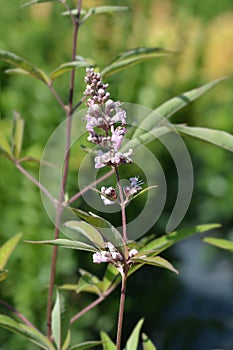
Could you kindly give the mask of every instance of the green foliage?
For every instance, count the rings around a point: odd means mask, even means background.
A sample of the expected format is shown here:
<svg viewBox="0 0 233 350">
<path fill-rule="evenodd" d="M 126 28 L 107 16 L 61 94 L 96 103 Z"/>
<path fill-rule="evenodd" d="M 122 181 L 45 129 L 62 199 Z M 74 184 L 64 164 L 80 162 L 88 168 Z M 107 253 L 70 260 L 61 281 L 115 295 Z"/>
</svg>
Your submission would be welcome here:
<svg viewBox="0 0 233 350">
<path fill-rule="evenodd" d="M 219 248 L 227 250 L 231 252 L 233 252 L 233 242 L 225 239 L 222 239 L 216 238 L 207 237 L 203 239 L 203 241 L 209 244 Z"/>
<path fill-rule="evenodd" d="M 18 234 L 14 236 L 10 239 L 3 245 L 0 248 L 0 282 L 4 280 L 7 276 L 8 272 L 5 268 L 6 265 L 8 260 L 13 252 L 20 239 L 22 235 L 20 232 L 19 234 Z"/>
<path fill-rule="evenodd" d="M 28 326 L 24 324 L 19 323 L 15 321 L 11 318 L 7 316 L 3 315 L 0 315 L 0 323 L 1 327 L 6 329 L 9 330 L 14 333 L 19 334 L 25 337 L 31 342 L 35 344 L 39 347 L 45 350 L 55 350 L 55 349 L 52 343 L 43 335 L 36 329 Z"/>
<path fill-rule="evenodd" d="M 49 81 L 48 77 L 46 75 L 43 71 L 36 67 L 28 61 L 23 58 L 20 57 L 13 53 L 1 50 L 0 51 L 0 59 L 17 67 L 16 69 L 11 69 L 6 72 L 11 73 L 19 73 L 28 75 L 41 81 L 47 84 Z"/>
</svg>

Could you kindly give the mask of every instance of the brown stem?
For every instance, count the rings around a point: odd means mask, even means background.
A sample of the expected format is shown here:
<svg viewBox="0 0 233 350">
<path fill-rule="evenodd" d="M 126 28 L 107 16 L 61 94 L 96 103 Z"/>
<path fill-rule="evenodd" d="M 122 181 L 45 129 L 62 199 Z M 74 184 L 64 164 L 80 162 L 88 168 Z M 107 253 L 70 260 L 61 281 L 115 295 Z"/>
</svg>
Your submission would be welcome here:
<svg viewBox="0 0 233 350">
<path fill-rule="evenodd" d="M 59 231 L 63 209 L 61 205 L 64 200 L 64 194 L 67 182 L 69 164 L 70 154 L 71 132 L 72 121 L 73 99 L 74 92 L 75 74 L 75 68 L 71 72 L 69 94 L 69 98 L 66 117 L 67 124 L 66 127 L 66 144 L 65 153 L 64 168 L 60 192 L 59 203 L 57 207 L 56 216 L 56 220 L 54 232 L 54 239 L 59 239 Z M 55 281 L 56 267 L 58 251 L 58 247 L 54 246 L 53 248 L 51 264 L 50 273 L 50 279 L 48 292 L 47 311 L 47 337 L 51 340 L 52 333 L 51 324 L 52 315 L 53 295 L 54 285 Z M 78 34 L 80 13 L 81 12 L 82 0 L 78 0 L 77 9 L 77 15 L 74 22 L 73 40 L 72 47 L 72 61 L 74 61 L 76 56 Z"/>
<path fill-rule="evenodd" d="M 71 325 L 73 323 L 87 312 L 89 311 L 96 306 L 102 302 L 116 287 L 116 285 L 114 285 L 110 288 L 103 294 L 93 302 L 86 307 L 74 316 L 73 316 L 70 321 Z"/>
<path fill-rule="evenodd" d="M 106 174 L 102 176 L 97 180 L 94 181 L 77 193 L 72 197 L 69 199 L 69 203 L 71 203 L 73 202 L 85 193 L 91 188 L 104 180 L 113 174 L 116 171 L 113 169 Z"/>
<path fill-rule="evenodd" d="M 14 163 L 17 169 L 23 174 L 32 182 L 44 193 L 53 204 L 55 203 L 55 199 L 47 189 L 38 181 L 29 173 L 18 163 L 20 162 L 15 161 Z"/>
<path fill-rule="evenodd" d="M 116 350 L 121 350 L 121 341 L 123 322 L 124 311 L 126 292 L 127 277 L 128 271 L 128 265 L 125 265 L 125 270 L 122 276 L 122 284 L 121 293 L 119 310 L 118 319 L 117 337 L 116 346 Z"/>
<path fill-rule="evenodd" d="M 0 300 L 0 304 L 2 305 L 10 311 L 14 313 L 17 317 L 23 321 L 24 323 L 25 324 L 30 327 L 35 328 L 35 326 L 24 316 L 20 313 L 14 308 L 10 305 L 4 301 Z"/>
<path fill-rule="evenodd" d="M 123 189 L 120 182 L 120 178 L 119 174 L 118 167 L 114 167 L 115 171 L 117 180 L 117 183 L 119 191 L 121 210 L 122 215 L 122 219 L 123 239 L 126 247 L 127 241 L 127 226 L 126 217 L 125 206 L 125 202 L 124 198 Z"/>
</svg>

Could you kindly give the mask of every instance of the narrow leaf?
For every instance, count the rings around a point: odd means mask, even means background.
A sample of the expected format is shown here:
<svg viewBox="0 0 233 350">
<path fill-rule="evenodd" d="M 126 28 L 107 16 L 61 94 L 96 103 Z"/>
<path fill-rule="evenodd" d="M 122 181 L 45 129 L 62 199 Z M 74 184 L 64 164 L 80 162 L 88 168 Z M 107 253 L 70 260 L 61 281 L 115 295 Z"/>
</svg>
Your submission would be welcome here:
<svg viewBox="0 0 233 350">
<path fill-rule="evenodd" d="M 69 72 L 73 69 L 81 68 L 84 67 L 88 67 L 92 66 L 88 61 L 82 60 L 84 61 L 75 61 L 62 64 L 51 72 L 50 75 L 50 79 L 53 80 L 54 80 L 61 75 L 65 73 Z"/>
<path fill-rule="evenodd" d="M 30 6 L 41 3 L 50 2 L 61 1 L 59 0 L 32 0 L 28 2 L 22 5 L 21 4 L 21 8 L 27 7 Z"/>
<path fill-rule="evenodd" d="M 206 128 L 196 127 L 192 127 L 180 125 L 175 125 L 176 130 L 181 134 L 184 135 L 190 136 L 204 141 L 210 143 L 227 150 L 233 152 L 233 135 L 221 130 L 215 130 Z"/>
<path fill-rule="evenodd" d="M 24 242 L 36 244 L 48 245 L 57 246 L 65 248 L 81 250 L 93 252 L 98 252 L 99 250 L 94 247 L 82 242 L 74 241 L 66 239 L 57 239 L 55 240 L 34 241 L 26 241 Z"/>
<path fill-rule="evenodd" d="M 205 224 L 203 225 L 199 225 L 189 228 L 182 229 L 172 232 L 168 234 L 155 239 L 147 244 L 145 246 L 142 250 L 143 251 L 160 249 L 162 251 L 170 247 L 176 243 L 187 238 L 196 234 L 199 234 L 219 227 L 222 225 L 216 224 Z"/>
<path fill-rule="evenodd" d="M 4 154 L 10 158 L 12 158 L 13 157 L 11 148 L 9 143 L 6 137 L 0 129 L 0 149 L 3 153 Z"/>
<path fill-rule="evenodd" d="M 231 252 L 233 252 L 233 241 L 231 241 L 223 239 L 215 238 L 207 237 L 209 238 L 204 238 L 203 241 L 216 247 L 221 248 L 227 250 Z"/>
<path fill-rule="evenodd" d="M 1 50 L 0 51 L 0 59 L 15 66 L 21 70 L 17 72 L 23 72 L 30 75 L 30 76 L 42 81 L 43 82 L 47 84 L 50 81 L 44 72 L 33 65 L 28 61 L 18 56 L 13 53 Z"/>
<path fill-rule="evenodd" d="M 102 331 L 101 334 L 101 339 L 103 343 L 103 350 L 116 350 L 116 346 L 111 339 L 106 333 Z"/>
<path fill-rule="evenodd" d="M 153 257 L 147 257 L 149 256 L 142 257 L 144 256 L 138 257 L 136 256 L 132 258 L 131 259 L 132 262 L 136 262 L 142 264 L 142 263 L 159 267 L 166 269 L 167 269 L 178 274 L 178 272 L 170 262 L 163 258 L 159 256 Z"/>
<path fill-rule="evenodd" d="M 116 59 L 108 66 L 104 68 L 101 72 L 101 76 L 105 78 L 121 70 L 140 62 L 150 59 L 170 54 L 174 53 L 174 52 L 160 48 L 154 47 L 156 48 L 145 48 L 141 47 L 143 48 L 137 48 L 127 51 L 116 57 Z"/>
<path fill-rule="evenodd" d="M 210 82 L 197 88 L 193 89 L 182 94 L 167 101 L 157 108 L 154 111 L 162 115 L 163 117 L 168 118 L 187 105 L 207 92 L 221 82 L 227 78 L 225 77 L 221 77 Z"/>
<path fill-rule="evenodd" d="M 160 136 L 167 132 L 172 131 L 169 128 L 169 124 L 164 121 L 164 118 L 169 118 L 178 111 L 183 108 L 187 105 L 207 92 L 221 82 L 227 78 L 223 77 L 212 81 L 200 87 L 186 92 L 182 94 L 167 101 L 157 108 L 144 119 L 139 125 L 132 137 L 133 139 L 137 139 L 141 141 L 142 136 L 147 138 L 142 143 L 148 142 L 148 136 L 154 136 L 153 134 L 157 132 Z"/>
<path fill-rule="evenodd" d="M 81 218 L 90 224 L 96 227 L 101 234 L 103 236 L 109 241 L 116 247 L 117 247 L 122 254 L 123 254 L 123 250 L 121 248 L 124 244 L 123 240 L 121 235 L 111 223 L 105 219 L 92 213 L 87 213 L 81 210 L 73 208 L 71 208 L 74 214 Z"/>
<path fill-rule="evenodd" d="M 55 349 L 52 343 L 42 334 L 36 329 L 17 322 L 13 320 L 13 319 L 9 317 L 4 315 L 0 315 L 0 326 L 14 333 L 19 334 L 27 338 L 27 339 L 41 348 L 45 350 L 55 350 Z"/>
<path fill-rule="evenodd" d="M 0 282 L 4 280 L 6 278 L 8 274 L 8 270 L 4 269 L 0 269 Z"/>
<path fill-rule="evenodd" d="M 91 225 L 86 222 L 82 221 L 69 221 L 64 224 L 64 225 L 69 228 L 78 232 L 83 235 L 87 238 L 98 247 L 104 249 L 104 241 L 101 235 L 95 227 Z"/>
<path fill-rule="evenodd" d="M 3 270 L 9 258 L 19 241 L 22 235 L 20 232 L 19 234 L 18 234 L 14 236 L 10 239 L 2 246 L 0 248 L 0 269 Z"/>
<path fill-rule="evenodd" d="M 12 135 L 12 139 L 13 153 L 15 158 L 18 159 L 20 156 L 22 145 L 24 129 L 24 121 L 21 117 L 19 113 L 15 112 L 14 115 L 13 124 Z"/>
<path fill-rule="evenodd" d="M 69 350 L 70 348 L 71 338 L 71 334 L 70 330 L 68 330 L 66 338 L 62 346 L 62 349 L 60 350 Z"/>
<path fill-rule="evenodd" d="M 125 350 L 137 350 L 139 345 L 139 337 L 142 325 L 144 321 L 144 319 L 141 319 L 137 324 L 133 330 L 126 344 Z"/>
<path fill-rule="evenodd" d="M 142 336 L 142 340 L 143 350 L 157 350 L 155 346 L 145 333 L 143 333 Z"/>
<path fill-rule="evenodd" d="M 100 281 L 98 277 L 84 270 L 80 269 L 81 276 L 76 286 L 76 288 L 75 290 L 77 294 L 81 292 L 86 292 L 93 293 L 99 295 L 103 294 L 101 293 L 103 292 L 101 286 L 102 288 L 103 283 L 104 282 Z"/>
<path fill-rule="evenodd" d="M 70 350 L 82 350 L 91 349 L 102 344 L 104 342 L 100 341 L 89 341 L 81 343 L 71 346 L 69 349 Z"/>
<path fill-rule="evenodd" d="M 104 13 L 113 14 L 117 12 L 126 11 L 130 10 L 129 9 L 129 8 L 125 6 L 97 6 L 99 7 L 90 8 L 87 12 L 87 10 L 82 9 L 81 14 L 84 15 L 85 15 L 82 22 L 88 18 L 92 15 L 99 14 L 106 14 Z M 76 16 L 77 14 L 77 9 L 72 9 L 71 12 L 73 16 Z M 62 13 L 62 14 L 66 16 L 71 14 L 67 11 Z"/>
<path fill-rule="evenodd" d="M 56 344 L 58 349 L 62 348 L 61 347 L 61 319 L 62 307 L 62 303 L 61 296 L 58 290 L 57 289 L 56 297 L 56 301 L 54 307 L 52 311 L 52 334 L 54 338 L 55 344 Z"/>
</svg>

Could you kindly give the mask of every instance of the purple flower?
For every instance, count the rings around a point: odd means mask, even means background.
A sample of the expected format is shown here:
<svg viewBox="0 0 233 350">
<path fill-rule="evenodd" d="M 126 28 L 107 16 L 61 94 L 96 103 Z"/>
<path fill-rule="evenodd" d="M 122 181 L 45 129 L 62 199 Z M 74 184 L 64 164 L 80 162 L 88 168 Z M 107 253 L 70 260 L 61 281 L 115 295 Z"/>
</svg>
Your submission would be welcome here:
<svg viewBox="0 0 233 350">
<path fill-rule="evenodd" d="M 123 140 L 124 136 L 127 131 L 126 128 L 122 127 L 117 127 L 114 131 L 114 127 L 112 124 L 111 129 L 112 135 L 111 140 L 112 146 L 113 146 L 115 151 L 118 151 L 120 147 Z"/>
</svg>

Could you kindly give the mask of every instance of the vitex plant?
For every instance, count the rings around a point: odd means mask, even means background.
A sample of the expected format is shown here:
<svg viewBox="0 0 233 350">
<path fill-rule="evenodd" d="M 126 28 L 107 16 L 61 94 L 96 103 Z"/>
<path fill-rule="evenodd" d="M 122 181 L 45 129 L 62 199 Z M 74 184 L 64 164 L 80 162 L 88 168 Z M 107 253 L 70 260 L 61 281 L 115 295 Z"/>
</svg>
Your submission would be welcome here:
<svg viewBox="0 0 233 350">
<path fill-rule="evenodd" d="M 47 148 L 43 159 L 39 160 L 27 155 L 22 155 L 22 148 L 24 132 L 24 120 L 17 111 L 13 116 L 11 140 L 0 130 L 0 146 L 1 156 L 6 158 L 30 181 L 40 189 L 50 217 L 53 216 L 54 228 L 53 239 L 31 241 L 27 243 L 53 246 L 52 252 L 47 302 L 47 332 L 34 325 L 20 312 L 4 301 L 0 302 L 7 310 L 11 311 L 18 320 L 7 315 L 0 315 L 0 326 L 23 337 L 45 350 L 59 350 L 86 349 L 101 346 L 105 350 L 138 350 L 143 319 L 139 321 L 125 345 L 122 344 L 123 320 L 127 281 L 132 274 L 147 264 L 165 269 L 177 274 L 177 269 L 168 261 L 161 256 L 164 251 L 185 238 L 219 227 L 219 224 L 207 224 L 181 229 L 176 229 L 185 211 L 183 204 L 175 207 L 166 233 L 160 237 L 143 235 L 152 227 L 154 222 L 148 227 L 145 219 L 140 219 L 141 223 L 131 227 L 127 217 L 127 206 L 141 196 L 150 194 L 160 190 L 161 186 L 137 174 L 132 175 L 130 168 L 138 162 L 141 168 L 148 167 L 149 154 L 146 145 L 160 140 L 171 150 L 163 137 L 172 134 L 184 149 L 180 135 L 184 135 L 204 141 L 232 152 L 233 148 L 233 136 L 224 131 L 171 123 L 169 119 L 178 111 L 207 92 L 226 78 L 219 78 L 165 102 L 153 111 L 136 106 L 131 106 L 112 99 L 108 90 L 107 77 L 140 62 L 160 56 L 174 54 L 173 51 L 155 47 L 131 49 L 120 54 L 106 67 L 101 68 L 93 64 L 93 60 L 77 56 L 77 45 L 79 29 L 91 17 L 101 13 L 110 14 L 127 11 L 128 7 L 118 6 L 102 6 L 86 9 L 82 0 L 77 0 L 76 8 L 72 9 L 68 0 L 58 0 L 64 7 L 63 15 L 68 16 L 73 27 L 71 62 L 62 63 L 48 74 L 27 60 L 11 52 L 0 50 L 0 59 L 15 68 L 7 68 L 7 73 L 25 74 L 40 81 L 52 94 L 66 116 L 62 135 L 64 139 L 57 137 L 63 146 L 62 165 L 46 156 Z M 113 342 L 103 330 L 99 340 L 72 344 L 71 325 L 83 315 L 107 298 L 119 285 L 121 286 L 116 331 L 116 338 Z M 81 277 L 76 285 L 63 285 L 57 289 L 55 285 L 58 248 L 63 247 L 88 252 L 94 264 L 107 264 L 102 280 L 90 272 L 80 269 Z M 92 171 L 97 177 L 71 195 L 67 193 L 67 182 L 70 166 L 70 150 L 75 138 L 84 135 L 85 147 L 80 144 L 79 151 L 92 157 Z M 95 294 L 96 299 L 80 311 L 75 311 L 69 322 L 63 325 L 62 318 L 63 302 L 62 293 L 64 289 L 73 290 L 77 293 L 88 292 Z M 74 201 L 88 193 L 92 193 L 102 205 L 108 208 L 114 207 L 121 212 L 121 224 L 117 228 L 109 221 L 99 215 L 99 209 L 95 213 L 75 207 Z M 21 236 L 17 235 L 0 248 L 0 280 L 7 278 L 6 262 Z M 68 99 L 59 95 L 54 86 L 55 80 L 65 73 L 70 73 Z M 80 100 L 76 101 L 75 78 L 77 69 L 86 67 L 86 76 L 79 72 L 79 77 L 85 81 L 86 87 Z M 31 175 L 23 164 L 34 161 L 43 166 L 41 182 Z M 157 349 L 143 332 L 142 337 L 142 346 L 144 350 Z M 46 186 L 45 176 L 47 169 L 52 170 L 51 181 L 58 181 L 58 186 Z M 213 239 L 206 239 L 207 242 L 228 249 L 230 245 Z M 189 170 L 188 179 L 192 193 L 192 174 L 190 160 L 185 152 Z M 90 179 L 87 168 L 81 166 L 78 170 L 84 178 Z M 33 0 L 23 5 L 28 6 L 50 1 L 42 0 Z M 128 179 L 122 179 L 121 168 L 130 174 Z M 153 161 L 149 166 L 151 173 L 156 172 Z M 110 186 L 105 183 L 111 176 L 112 182 Z M 191 193 L 187 192 L 186 202 L 189 202 Z M 78 121 L 78 127 L 73 129 L 73 123 Z M 185 175 L 180 172 L 180 181 Z M 86 108 L 77 113 L 81 106 Z M 178 162 L 178 158 L 174 155 L 173 160 Z M 183 212 L 180 218 L 179 209 Z M 179 164 L 176 164 L 179 173 Z"/>
</svg>

